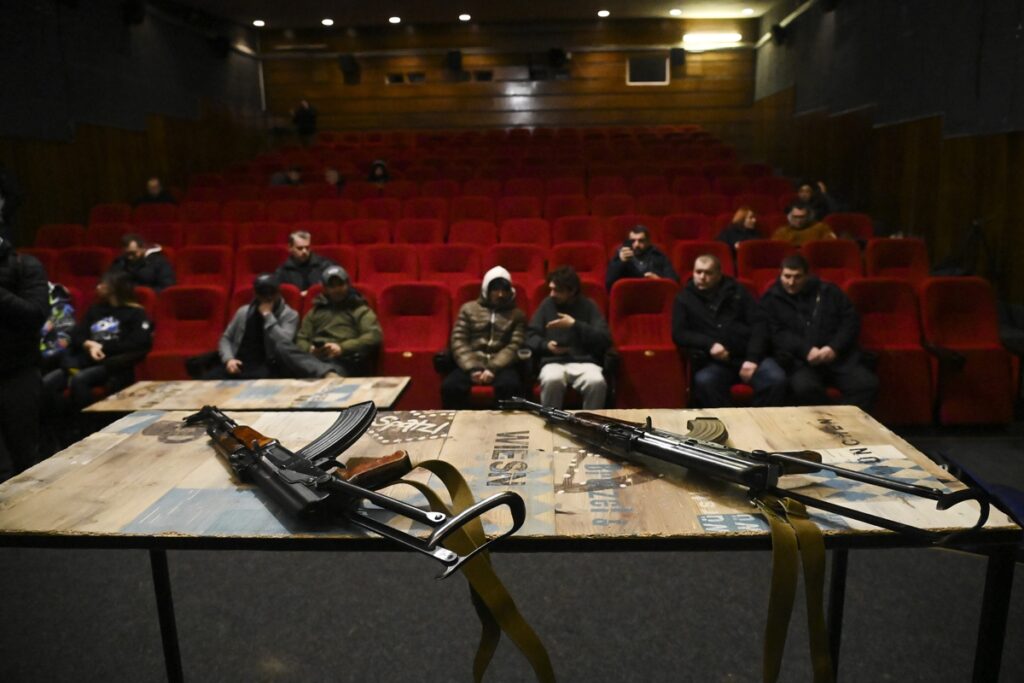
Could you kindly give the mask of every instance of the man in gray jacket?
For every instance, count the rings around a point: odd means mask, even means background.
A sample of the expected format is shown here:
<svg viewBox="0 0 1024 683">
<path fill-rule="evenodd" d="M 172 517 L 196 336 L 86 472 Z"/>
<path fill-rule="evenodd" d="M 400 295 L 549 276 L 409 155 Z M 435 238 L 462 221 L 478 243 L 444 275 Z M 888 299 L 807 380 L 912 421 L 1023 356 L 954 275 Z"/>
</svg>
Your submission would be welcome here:
<svg viewBox="0 0 1024 683">
<path fill-rule="evenodd" d="M 253 379 L 266 378 L 274 375 L 278 347 L 293 342 L 300 319 L 296 311 L 288 306 L 280 295 L 278 281 L 273 275 L 265 273 L 258 276 L 254 282 L 255 300 L 239 308 L 219 341 L 218 352 L 222 363 L 207 374 L 205 379 Z"/>
</svg>

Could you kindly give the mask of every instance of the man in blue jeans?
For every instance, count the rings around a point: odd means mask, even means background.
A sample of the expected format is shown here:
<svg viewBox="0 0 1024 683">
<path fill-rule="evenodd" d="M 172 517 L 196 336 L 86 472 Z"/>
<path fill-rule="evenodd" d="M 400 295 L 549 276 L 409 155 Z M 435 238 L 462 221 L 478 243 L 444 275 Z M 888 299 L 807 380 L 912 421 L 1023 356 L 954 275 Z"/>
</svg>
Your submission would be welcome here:
<svg viewBox="0 0 1024 683">
<path fill-rule="evenodd" d="M 676 297 L 673 310 L 673 339 L 680 348 L 690 354 L 694 370 L 692 390 L 696 406 L 704 408 L 732 406 L 730 387 L 738 381 L 750 385 L 754 391 L 753 405 L 757 407 L 783 405 L 786 389 L 786 374 L 772 358 L 766 356 L 768 338 L 767 319 L 760 306 L 741 284 L 723 274 L 720 260 L 712 255 L 702 255 L 695 260 L 692 277 Z"/>
</svg>

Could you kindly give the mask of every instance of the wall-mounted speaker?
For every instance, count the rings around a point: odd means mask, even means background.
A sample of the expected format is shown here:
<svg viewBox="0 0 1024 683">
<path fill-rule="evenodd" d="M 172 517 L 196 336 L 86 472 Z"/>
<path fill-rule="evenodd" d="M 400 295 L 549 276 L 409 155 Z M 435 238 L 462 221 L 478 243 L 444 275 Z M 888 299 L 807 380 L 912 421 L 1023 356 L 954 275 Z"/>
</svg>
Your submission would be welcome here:
<svg viewBox="0 0 1024 683">
<path fill-rule="evenodd" d="M 445 58 L 445 68 L 450 71 L 457 72 L 462 72 L 462 53 L 458 50 L 447 51 Z"/>
<path fill-rule="evenodd" d="M 339 63 L 339 67 L 342 72 L 345 85 L 356 85 L 360 83 L 361 75 L 361 68 L 357 59 L 353 54 L 341 54 L 338 59 Z"/>
<path fill-rule="evenodd" d="M 676 47 L 674 48 L 670 48 L 669 53 L 670 66 L 674 69 L 685 67 L 686 55 L 685 49 Z"/>
</svg>

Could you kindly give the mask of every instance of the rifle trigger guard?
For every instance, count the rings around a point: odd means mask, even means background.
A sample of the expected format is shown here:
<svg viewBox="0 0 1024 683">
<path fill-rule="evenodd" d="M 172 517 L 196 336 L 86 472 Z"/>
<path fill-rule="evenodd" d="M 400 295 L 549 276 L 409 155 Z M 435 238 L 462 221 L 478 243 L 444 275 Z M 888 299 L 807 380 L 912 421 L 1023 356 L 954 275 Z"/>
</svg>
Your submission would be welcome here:
<svg viewBox="0 0 1024 683">
<path fill-rule="evenodd" d="M 468 508 L 462 512 L 450 518 L 434 530 L 427 540 L 426 549 L 433 551 L 447 537 L 466 524 L 493 509 L 502 506 L 507 506 L 512 517 L 512 524 L 510 528 L 498 536 L 478 546 L 469 553 L 459 557 L 454 563 L 447 565 L 445 570 L 438 578 L 446 578 L 458 570 L 460 566 L 493 543 L 514 533 L 522 526 L 526 518 L 526 510 L 525 503 L 521 497 L 513 492 L 506 491 L 490 497 Z"/>
</svg>

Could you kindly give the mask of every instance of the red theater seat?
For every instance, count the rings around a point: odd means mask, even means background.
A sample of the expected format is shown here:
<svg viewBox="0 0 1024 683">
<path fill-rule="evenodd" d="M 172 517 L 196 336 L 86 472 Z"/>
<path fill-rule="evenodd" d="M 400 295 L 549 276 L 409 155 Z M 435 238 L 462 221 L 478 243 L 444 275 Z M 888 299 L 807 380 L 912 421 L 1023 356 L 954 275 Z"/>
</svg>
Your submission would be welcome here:
<svg viewBox="0 0 1024 683">
<path fill-rule="evenodd" d="M 81 292 L 91 300 L 93 291 L 101 276 L 109 267 L 114 257 L 114 252 L 106 248 L 89 246 L 65 248 L 59 252 L 55 268 L 56 272 L 56 281 L 68 287 L 73 287 Z"/>
<path fill-rule="evenodd" d="M 508 197 L 512 197 L 529 196 L 541 199 L 545 196 L 545 181 L 539 177 L 533 177 L 521 178 L 512 178 L 506 181 L 503 188 L 503 196 Z"/>
<path fill-rule="evenodd" d="M 216 349 L 219 338 L 224 329 L 227 294 L 225 288 L 208 286 L 175 285 L 162 291 L 158 298 L 154 323 L 154 346 L 142 365 L 140 375 L 146 379 L 161 380 L 188 379 L 185 364 L 185 358 Z"/>
<path fill-rule="evenodd" d="M 342 222 L 358 218 L 358 212 L 355 204 L 351 199 L 341 198 L 334 198 L 332 199 L 320 199 L 313 202 L 311 216 L 312 220 Z"/>
<path fill-rule="evenodd" d="M 175 265 L 177 284 L 182 285 L 208 285 L 219 286 L 229 290 L 233 283 L 233 265 L 232 250 L 226 246 L 191 246 L 180 249 L 177 253 Z"/>
<path fill-rule="evenodd" d="M 832 282 L 840 286 L 850 279 L 863 277 L 863 270 L 860 249 L 856 242 L 846 239 L 811 241 L 804 244 L 801 248 L 802 255 L 807 259 L 811 272 L 823 280 Z"/>
<path fill-rule="evenodd" d="M 396 199 L 405 200 L 420 196 L 420 188 L 418 182 L 411 180 L 394 180 L 385 184 L 380 192 L 383 197 L 398 198 Z"/>
<path fill-rule="evenodd" d="M 589 216 L 566 216 L 555 220 L 552 229 L 552 244 L 567 242 L 593 242 L 604 243 L 604 218 Z"/>
<path fill-rule="evenodd" d="M 339 227 L 337 223 L 332 221 L 301 221 L 290 225 L 291 232 L 302 231 L 310 233 L 312 240 L 313 249 L 317 250 L 319 245 L 336 243 L 340 241 L 339 234 Z"/>
<path fill-rule="evenodd" d="M 635 203 L 633 197 L 627 194 L 602 194 L 600 195 L 592 195 L 590 213 L 595 216 L 609 217 L 635 213 Z"/>
<path fill-rule="evenodd" d="M 572 266 L 582 280 L 588 280 L 602 284 L 604 283 L 608 259 L 604 245 L 598 242 L 568 242 L 555 245 L 551 250 L 549 261 L 549 269 L 553 270 L 562 265 Z"/>
<path fill-rule="evenodd" d="M 129 223 L 93 223 L 86 229 L 86 245 L 105 248 L 120 251 L 122 247 L 122 239 L 125 235 L 137 233 L 136 227 Z"/>
<path fill-rule="evenodd" d="M 498 200 L 497 211 L 497 221 L 499 225 L 513 219 L 540 219 L 542 214 L 542 207 L 540 198 L 529 196 L 520 196 L 510 197 L 506 196 Z"/>
<path fill-rule="evenodd" d="M 482 277 L 482 250 L 476 246 L 468 244 L 441 244 L 423 247 L 419 251 L 420 280 L 425 281 L 443 283 L 454 294 L 458 287 L 468 281 L 476 281 L 478 288 Z"/>
<path fill-rule="evenodd" d="M 236 238 L 239 246 L 252 245 L 287 245 L 289 235 L 293 229 L 291 225 L 283 223 L 262 221 L 239 224 L 236 229 Z"/>
<path fill-rule="evenodd" d="M 929 275 L 930 265 L 926 246 L 923 240 L 915 238 L 904 238 L 902 239 L 879 239 L 868 242 L 865 252 L 865 273 L 871 277 L 891 277 L 905 280 L 915 285 L 924 281 Z"/>
<path fill-rule="evenodd" d="M 371 244 L 386 244 L 391 242 L 391 224 L 388 220 L 374 219 L 356 219 L 341 223 L 339 227 L 339 242 L 358 245 Z"/>
<path fill-rule="evenodd" d="M 452 223 L 464 220 L 480 220 L 496 222 L 496 214 L 494 200 L 487 196 L 460 196 L 451 200 L 449 218 Z"/>
<path fill-rule="evenodd" d="M 228 200 L 222 206 L 222 220 L 227 222 L 240 223 L 265 220 L 266 210 L 265 202 L 257 200 Z"/>
<path fill-rule="evenodd" d="M 221 209 L 221 205 L 219 201 L 186 201 L 179 207 L 178 216 L 178 220 L 183 223 L 192 223 L 215 222 L 220 221 L 222 213 Z"/>
<path fill-rule="evenodd" d="M 403 202 L 403 218 L 412 219 L 436 219 L 447 225 L 448 221 L 448 201 L 440 197 L 416 197 L 408 199 Z"/>
<path fill-rule="evenodd" d="M 35 236 L 34 247 L 41 248 L 63 249 L 71 247 L 84 246 L 86 241 L 86 230 L 82 224 L 45 224 L 40 226 Z"/>
<path fill-rule="evenodd" d="M 498 228 L 492 221 L 478 220 L 462 220 L 452 224 L 449 230 L 448 239 L 448 244 L 457 244 L 464 243 L 485 248 L 498 242 Z"/>
<path fill-rule="evenodd" d="M 445 240 L 445 224 L 439 219 L 424 218 L 420 219 L 402 219 L 397 221 L 394 226 L 394 242 L 408 244 L 442 244 Z"/>
<path fill-rule="evenodd" d="M 463 183 L 462 196 L 471 196 L 488 197 L 495 201 L 502 196 L 502 182 L 498 180 L 485 178 L 470 178 Z"/>
<path fill-rule="evenodd" d="M 150 223 L 138 226 L 137 231 L 148 243 L 174 249 L 179 248 L 183 245 L 183 232 L 180 224 L 174 223 Z"/>
<path fill-rule="evenodd" d="M 508 270 L 512 276 L 512 281 L 515 286 L 522 287 L 527 291 L 546 277 L 546 250 L 536 245 L 524 244 L 505 244 L 499 243 L 490 247 L 485 251 L 483 259 L 483 268 L 484 272 L 495 266 L 501 266 Z"/>
<path fill-rule="evenodd" d="M 459 195 L 461 191 L 460 185 L 458 181 L 451 179 L 424 180 L 421 186 L 421 196 L 425 197 L 452 198 Z"/>
<path fill-rule="evenodd" d="M 710 220 L 706 215 L 697 213 L 680 213 L 665 216 L 662 220 L 662 229 L 660 233 L 660 239 L 670 248 L 675 242 L 682 241 L 709 240 L 715 236 Z"/>
<path fill-rule="evenodd" d="M 179 205 L 168 203 L 147 203 L 136 206 L 132 212 L 132 220 L 135 224 L 154 223 L 172 223 L 179 220 Z"/>
<path fill-rule="evenodd" d="M 860 346 L 877 357 L 875 371 L 881 381 L 872 414 L 887 425 L 928 424 L 932 421 L 934 393 L 930 356 L 921 345 L 921 330 L 917 298 L 913 286 L 906 282 L 887 278 L 861 278 L 848 281 L 845 290 L 860 316 Z"/>
<path fill-rule="evenodd" d="M 378 372 L 385 376 L 411 376 L 411 381 L 394 408 L 400 410 L 428 410 L 440 408 L 440 380 L 433 366 L 433 356 L 447 346 L 451 328 L 451 298 L 448 288 L 441 284 L 422 282 L 407 282 L 386 286 L 380 292 L 377 314 L 385 334 Z"/>
<path fill-rule="evenodd" d="M 378 219 L 387 220 L 393 222 L 401 218 L 401 200 L 388 197 L 372 197 L 360 200 L 358 210 L 360 218 L 367 219 Z"/>
<path fill-rule="evenodd" d="M 132 207 L 124 203 L 107 203 L 95 205 L 90 211 L 89 216 L 89 224 L 100 223 L 130 223 L 132 215 Z"/>
<path fill-rule="evenodd" d="M 702 194 L 682 198 L 680 201 L 680 208 L 682 213 L 701 213 L 710 216 L 729 211 L 733 204 L 733 200 L 728 196 L 721 194 Z"/>
<path fill-rule="evenodd" d="M 831 213 L 824 220 L 838 237 L 866 242 L 874 238 L 874 228 L 872 219 L 868 214 L 848 212 L 846 213 Z"/>
<path fill-rule="evenodd" d="M 309 201 L 304 199 L 282 199 L 276 200 L 268 201 L 266 207 L 266 220 L 274 222 L 288 223 L 292 223 L 311 219 L 311 206 Z"/>
<path fill-rule="evenodd" d="M 574 195 L 549 195 L 545 201 L 544 214 L 547 219 L 553 221 L 562 217 L 571 216 L 585 216 L 589 214 L 589 207 L 585 196 L 581 194 Z"/>
<path fill-rule="evenodd" d="M 29 248 L 18 248 L 17 253 L 31 256 L 37 259 L 43 267 L 45 271 L 47 279 L 54 282 L 57 281 L 55 276 L 57 268 L 57 259 L 59 251 L 57 249 L 38 247 L 33 247 Z"/>
<path fill-rule="evenodd" d="M 288 253 L 285 243 L 273 245 L 242 245 L 235 254 L 235 288 L 250 286 L 257 274 L 269 272 L 273 273 L 288 258 Z"/>
<path fill-rule="evenodd" d="M 191 223 L 182 225 L 183 235 L 183 246 L 227 246 L 233 248 L 235 244 L 235 224 L 218 222 Z"/>
<path fill-rule="evenodd" d="M 620 359 L 616 398 L 618 408 L 679 408 L 687 404 L 686 367 L 671 338 L 671 318 L 672 306 L 677 290 L 675 282 L 663 279 L 627 279 L 616 282 L 611 291 L 609 302 L 609 320 L 614 344 L 618 351 Z"/>
<path fill-rule="evenodd" d="M 368 284 L 377 289 L 381 289 L 388 284 L 418 280 L 418 262 L 416 254 L 416 248 L 412 245 L 386 244 L 365 245 L 358 250 L 359 270 L 359 282 Z"/>
<path fill-rule="evenodd" d="M 547 181 L 546 188 L 546 192 L 547 196 L 564 195 L 586 195 L 586 185 L 582 177 L 573 177 L 566 176 L 552 178 Z"/>
<path fill-rule="evenodd" d="M 1000 341 L 994 292 L 987 281 L 978 277 L 939 277 L 926 279 L 920 287 L 922 322 L 925 341 L 939 350 L 937 367 L 938 417 L 942 424 L 1005 424 L 1012 420 L 1016 369 L 1014 359 Z"/>
<path fill-rule="evenodd" d="M 354 245 L 340 244 L 325 244 L 314 247 L 315 253 L 345 268 L 349 275 L 350 281 L 356 282 L 359 280 L 358 263 L 358 254 L 357 249 Z"/>
<path fill-rule="evenodd" d="M 692 275 L 696 258 L 707 254 L 716 256 L 722 264 L 723 274 L 730 276 L 735 276 L 735 268 L 732 249 L 724 243 L 716 240 L 677 241 L 672 247 L 671 258 L 673 266 L 683 283 Z M 754 283 L 747 280 L 756 292 L 760 292 Z M 756 293 L 754 298 L 759 298 L 759 293 Z"/>
<path fill-rule="evenodd" d="M 782 260 L 787 256 L 798 252 L 795 247 L 786 242 L 775 240 L 749 240 L 739 243 L 736 253 L 736 268 L 737 276 L 752 281 L 758 291 L 762 291 L 767 284 L 776 279 L 780 273 Z"/>
<path fill-rule="evenodd" d="M 551 243 L 550 225 L 547 220 L 538 218 L 519 218 L 515 219 L 507 219 L 500 224 L 499 233 L 499 242 L 504 243 L 532 244 L 547 249 Z"/>
</svg>

